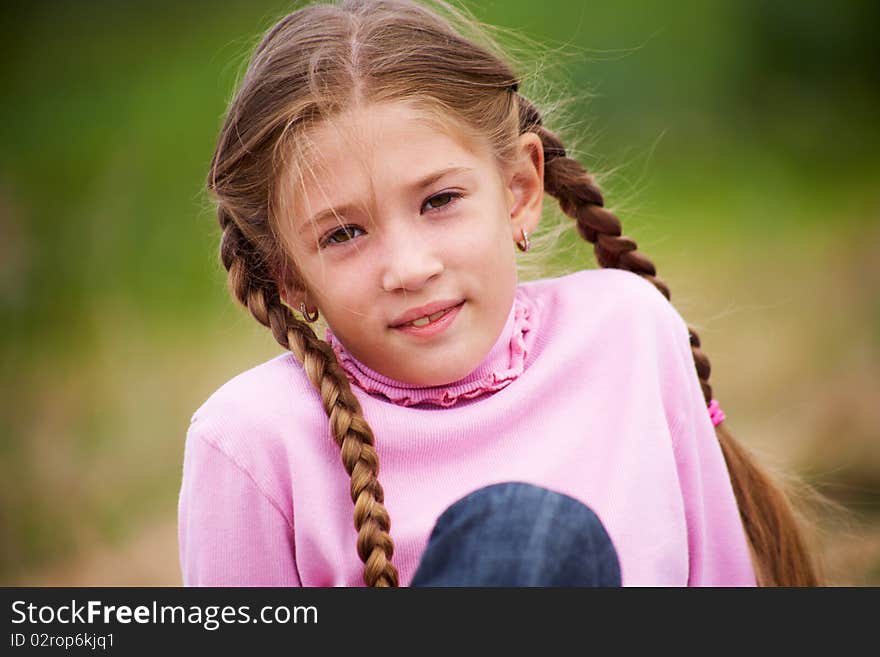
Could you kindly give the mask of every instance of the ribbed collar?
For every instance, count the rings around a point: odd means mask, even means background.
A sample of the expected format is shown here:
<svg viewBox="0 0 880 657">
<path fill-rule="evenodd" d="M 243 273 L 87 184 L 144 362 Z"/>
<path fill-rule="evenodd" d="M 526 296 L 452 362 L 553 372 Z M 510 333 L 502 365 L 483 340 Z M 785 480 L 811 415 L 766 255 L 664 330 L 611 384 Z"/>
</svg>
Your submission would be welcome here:
<svg viewBox="0 0 880 657">
<path fill-rule="evenodd" d="M 442 386 L 422 387 L 394 380 L 380 374 L 366 366 L 349 353 L 328 327 L 325 338 L 333 348 L 339 362 L 351 382 L 369 393 L 383 396 L 393 403 L 405 406 L 420 404 L 429 404 L 448 407 L 463 399 L 469 399 L 505 388 L 524 371 L 525 361 L 528 354 L 524 337 L 532 328 L 535 319 L 533 310 L 518 288 L 509 316 L 501 333 L 485 359 L 467 376 L 455 382 Z"/>
</svg>

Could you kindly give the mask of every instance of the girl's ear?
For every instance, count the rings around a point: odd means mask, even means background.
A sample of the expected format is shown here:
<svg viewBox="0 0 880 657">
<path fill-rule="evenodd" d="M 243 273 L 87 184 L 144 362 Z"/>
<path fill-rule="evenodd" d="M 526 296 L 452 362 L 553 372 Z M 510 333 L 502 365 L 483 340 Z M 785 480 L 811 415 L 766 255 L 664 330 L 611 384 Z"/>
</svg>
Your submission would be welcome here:
<svg viewBox="0 0 880 657">
<path fill-rule="evenodd" d="M 507 174 L 507 197 L 510 210 L 511 227 L 514 241 L 522 240 L 522 229 L 532 234 L 540 221 L 544 194 L 544 162 L 543 145 L 539 136 L 532 132 L 527 132 L 519 136 L 518 152 L 515 163 Z"/>
<path fill-rule="evenodd" d="M 302 294 L 294 292 L 293 290 L 287 289 L 280 289 L 280 296 L 283 303 L 292 309 L 298 309 L 300 303 L 304 298 Z"/>
<path fill-rule="evenodd" d="M 308 293 L 300 288 L 289 288 L 285 289 L 281 288 L 280 293 L 281 301 L 293 311 L 302 313 L 302 308 L 301 304 L 305 303 L 306 312 L 311 313 L 318 310 L 317 306 L 310 300 Z"/>
<path fill-rule="evenodd" d="M 277 270 L 276 277 L 279 293 L 282 302 L 292 309 L 299 310 L 300 303 L 307 300 L 306 290 L 300 282 L 299 275 L 294 273 L 291 263 L 285 262 Z"/>
</svg>

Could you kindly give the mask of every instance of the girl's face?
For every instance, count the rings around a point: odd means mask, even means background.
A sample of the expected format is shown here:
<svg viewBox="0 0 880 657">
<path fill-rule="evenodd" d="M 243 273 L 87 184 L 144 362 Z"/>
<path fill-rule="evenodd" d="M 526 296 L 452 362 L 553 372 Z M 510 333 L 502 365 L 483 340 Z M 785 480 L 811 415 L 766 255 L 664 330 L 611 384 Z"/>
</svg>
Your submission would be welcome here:
<svg viewBox="0 0 880 657">
<path fill-rule="evenodd" d="M 543 196 L 543 157 L 539 137 L 530 133 L 520 137 L 518 162 L 503 172 L 488 147 L 469 146 L 425 120 L 423 115 L 403 103 L 370 105 L 318 126 L 308 133 L 309 155 L 300 186 L 291 183 L 291 191 L 304 186 L 304 193 L 291 200 L 291 212 L 284 230 L 307 292 L 289 291 L 286 301 L 296 309 L 304 298 L 309 308 L 316 306 L 338 339 L 364 365 L 395 380 L 422 386 L 445 385 L 468 375 L 484 359 L 499 336 L 510 311 L 517 281 L 515 240 L 521 239 L 521 228 L 531 233 L 539 221 Z"/>
</svg>

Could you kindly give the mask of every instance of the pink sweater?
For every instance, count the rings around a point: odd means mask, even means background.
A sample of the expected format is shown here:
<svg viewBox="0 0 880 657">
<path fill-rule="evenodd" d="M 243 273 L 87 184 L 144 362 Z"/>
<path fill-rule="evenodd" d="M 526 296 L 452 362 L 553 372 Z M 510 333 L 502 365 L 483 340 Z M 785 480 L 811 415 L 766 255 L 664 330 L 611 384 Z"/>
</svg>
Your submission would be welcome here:
<svg viewBox="0 0 880 657">
<path fill-rule="evenodd" d="M 701 393 L 683 319 L 650 283 L 627 271 L 600 269 L 520 285 L 506 326 L 486 360 L 465 380 L 440 388 L 415 388 L 384 378 L 361 365 L 329 334 L 375 435 L 400 584 L 410 583 L 437 516 L 450 504 L 479 487 L 503 481 L 525 481 L 583 500 L 599 515 L 619 553 L 623 585 L 755 585 L 749 553 L 725 464 Z M 195 412 L 187 436 L 179 504 L 179 544 L 183 583 L 188 586 L 363 586 L 363 565 L 358 556 L 349 483 L 318 396 L 292 354 L 285 353 L 229 380 Z"/>
</svg>

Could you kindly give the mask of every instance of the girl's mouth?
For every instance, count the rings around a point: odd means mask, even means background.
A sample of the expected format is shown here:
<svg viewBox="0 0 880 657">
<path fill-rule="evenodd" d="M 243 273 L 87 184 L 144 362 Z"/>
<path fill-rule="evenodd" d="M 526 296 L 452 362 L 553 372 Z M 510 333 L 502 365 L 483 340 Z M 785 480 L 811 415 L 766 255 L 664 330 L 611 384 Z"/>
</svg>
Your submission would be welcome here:
<svg viewBox="0 0 880 657">
<path fill-rule="evenodd" d="M 465 302 L 463 301 L 457 305 L 438 311 L 432 314 L 423 316 L 409 322 L 393 327 L 409 335 L 420 337 L 432 337 L 439 334 L 452 324 Z"/>
</svg>

